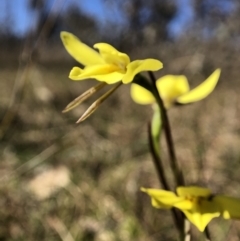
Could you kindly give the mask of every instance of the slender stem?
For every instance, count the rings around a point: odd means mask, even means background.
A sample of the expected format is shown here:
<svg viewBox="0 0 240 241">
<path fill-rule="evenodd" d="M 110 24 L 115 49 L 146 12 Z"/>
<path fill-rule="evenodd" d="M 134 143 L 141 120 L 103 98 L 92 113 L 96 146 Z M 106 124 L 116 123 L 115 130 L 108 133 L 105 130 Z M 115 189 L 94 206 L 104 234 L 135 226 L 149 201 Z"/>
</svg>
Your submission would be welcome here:
<svg viewBox="0 0 240 241">
<path fill-rule="evenodd" d="M 151 132 L 152 126 L 151 122 L 149 122 L 148 127 L 148 135 L 149 145 L 153 160 L 155 167 L 157 172 L 158 178 L 160 182 L 164 188 L 166 190 L 170 190 L 170 188 L 168 184 L 163 170 L 164 170 L 162 163 L 161 157 L 159 156 L 154 144 L 154 141 Z"/>
<path fill-rule="evenodd" d="M 158 91 L 156 84 L 156 80 L 152 72 L 150 70 L 148 73 L 153 84 L 155 97 L 158 104 L 160 108 L 162 121 L 163 123 L 164 131 L 166 139 L 168 150 L 170 158 L 170 163 L 172 170 L 174 173 L 176 184 L 178 186 L 184 185 L 184 180 L 181 172 L 178 165 L 176 156 L 173 141 L 170 124 L 168 117 L 167 112 L 162 99 Z"/>
<path fill-rule="evenodd" d="M 154 142 L 154 138 L 152 135 L 152 126 L 151 122 L 149 122 L 148 127 L 148 135 L 149 145 L 152 156 L 153 161 L 155 166 L 160 183 L 162 184 L 165 190 L 170 190 L 170 188 L 168 184 L 163 170 L 164 170 L 162 163 L 161 156 L 160 158 L 159 153 Z M 181 214 L 179 211 L 174 208 L 172 209 L 171 210 L 172 214 L 175 226 L 176 226 L 180 233 L 181 236 L 182 234 L 182 225 L 181 218 L 182 220 Z"/>
<path fill-rule="evenodd" d="M 162 119 L 162 123 L 166 140 L 169 154 L 170 158 L 170 164 L 174 175 L 176 186 L 179 186 L 184 185 L 184 180 L 181 172 L 178 165 L 172 136 L 170 124 L 168 117 L 167 112 L 162 99 L 159 93 L 156 85 L 156 81 L 155 77 L 151 71 L 148 71 L 149 75 L 153 85 L 153 89 L 156 100 L 158 105 L 160 109 L 160 118 Z M 184 218 L 180 212 L 177 212 L 177 225 L 180 234 L 181 240 L 188 241 L 191 239 L 190 230 L 190 225 L 188 221 Z M 175 215 L 173 212 L 173 216 Z M 175 212 L 177 211 L 176 209 Z"/>
<path fill-rule="evenodd" d="M 150 71 L 148 71 L 151 80 L 153 84 L 154 89 L 153 89 L 155 93 L 154 93 L 157 103 L 159 106 L 161 112 L 162 123 L 166 139 L 170 160 L 171 167 L 174 174 L 175 179 L 177 186 L 182 185 L 184 186 L 185 183 L 184 178 L 178 164 L 176 156 L 171 130 L 169 119 L 167 113 L 167 111 L 165 107 L 162 99 L 158 91 L 154 74 Z M 183 226 L 181 222 L 183 219 L 177 215 L 177 219 L 178 223 L 177 224 L 180 229 L 180 235 L 182 230 L 184 231 L 184 233 L 182 239 L 185 241 L 189 241 L 191 240 L 191 236 L 190 229 L 191 228 L 190 223 L 185 217 L 184 220 L 184 230 L 183 230 Z M 210 241 L 211 239 L 210 233 L 208 227 L 206 227 L 205 232 L 206 241 Z M 160 156 L 158 162 L 161 162 Z M 173 216 L 177 214 L 176 213 L 174 214 L 173 212 Z"/>
<path fill-rule="evenodd" d="M 206 241 L 211 241 L 211 237 L 210 232 L 208 227 L 206 227 L 204 232 L 205 234 Z"/>
</svg>

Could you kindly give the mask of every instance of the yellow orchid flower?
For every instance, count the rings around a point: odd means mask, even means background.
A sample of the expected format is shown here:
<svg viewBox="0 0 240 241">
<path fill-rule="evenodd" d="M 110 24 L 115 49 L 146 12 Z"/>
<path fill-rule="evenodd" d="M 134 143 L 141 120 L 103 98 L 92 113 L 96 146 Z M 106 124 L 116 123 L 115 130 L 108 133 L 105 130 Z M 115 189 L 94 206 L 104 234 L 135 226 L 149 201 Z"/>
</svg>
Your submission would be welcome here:
<svg viewBox="0 0 240 241">
<path fill-rule="evenodd" d="M 157 88 L 163 101 L 166 108 L 170 108 L 173 104 L 177 103 L 182 104 L 186 104 L 194 102 L 201 100 L 210 94 L 214 89 L 218 81 L 220 75 L 221 69 L 216 69 L 206 80 L 194 89 L 190 90 L 188 82 L 186 77 L 182 75 L 177 76 L 173 75 L 167 75 L 160 78 L 156 81 Z M 137 84 L 132 83 L 131 88 L 131 96 L 134 101 L 139 104 L 150 104 L 155 102 L 155 99 L 152 93 L 148 90 Z"/>
<path fill-rule="evenodd" d="M 153 59 L 136 60 L 131 62 L 128 55 L 120 52 L 112 46 L 106 43 L 98 43 L 93 46 L 100 51 L 98 52 L 93 49 L 80 41 L 77 37 L 72 34 L 68 32 L 63 31 L 60 35 L 64 46 L 69 54 L 76 60 L 84 66 L 84 68 L 74 67 L 69 74 L 69 78 L 73 80 L 82 80 L 90 78 L 93 78 L 99 81 L 105 82 L 108 84 L 113 84 L 117 82 L 121 81 L 125 84 L 130 83 L 134 78 L 134 76 L 143 71 L 156 71 L 162 68 L 163 64 L 159 60 Z"/>
<path fill-rule="evenodd" d="M 148 194 L 151 198 L 152 206 L 156 208 L 160 208 L 169 209 L 175 207 L 182 211 L 190 222 L 194 224 L 202 233 L 206 227 L 211 220 L 216 217 L 222 216 L 226 219 L 234 218 L 236 219 L 240 219 L 240 199 L 225 196 L 221 195 L 212 195 L 209 189 L 193 186 L 188 187 L 177 187 L 177 195 L 173 192 L 164 190 L 155 189 L 151 189 L 141 188 L 142 191 Z"/>
</svg>

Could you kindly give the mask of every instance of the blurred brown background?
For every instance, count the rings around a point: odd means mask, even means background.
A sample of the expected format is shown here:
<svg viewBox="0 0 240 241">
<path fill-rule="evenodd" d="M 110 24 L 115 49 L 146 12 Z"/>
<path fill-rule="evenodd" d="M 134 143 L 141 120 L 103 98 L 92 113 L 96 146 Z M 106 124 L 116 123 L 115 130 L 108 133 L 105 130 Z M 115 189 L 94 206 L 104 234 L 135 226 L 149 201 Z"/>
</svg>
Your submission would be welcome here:
<svg viewBox="0 0 240 241">
<path fill-rule="evenodd" d="M 239 57 L 240 49 L 240 2 L 236 0 L 97 0 L 80 1 L 82 0 L 0 0 L 0 20 L 1 24 L 0 37 L 0 117 L 0 240 L 33 240 L 92 241 L 176 240 L 176 234 L 169 211 L 152 209 L 148 196 L 139 192 L 140 186 L 160 188 L 148 149 L 147 136 L 147 122 L 151 119 L 152 107 L 135 105 L 129 95 L 129 86 L 123 86 L 100 107 L 89 119 L 78 125 L 74 123 L 96 98 L 95 96 L 65 115 L 61 112 L 68 103 L 91 86 L 97 84 L 92 80 L 75 83 L 67 78 L 71 67 L 79 65 L 66 53 L 58 34 L 63 30 L 71 32 L 91 46 L 97 42 L 108 42 L 121 51 L 129 54 L 133 60 L 150 57 L 160 59 L 164 64 L 164 68 L 156 73 L 157 77 L 167 74 L 183 74 L 187 76 L 192 87 L 200 83 L 217 68 L 222 68 L 220 81 L 216 89 L 207 99 L 192 105 L 171 109 L 169 112 L 178 159 L 184 171 L 187 183 L 211 188 L 213 192 L 240 197 L 239 177 L 240 165 L 240 127 L 239 123 L 240 113 Z M 215 219 L 209 226 L 214 240 L 237 240 L 240 235 L 240 222 Z M 163 139 L 163 157 L 168 177 L 172 178 Z M 199 240 L 204 240 L 193 227 L 193 236 Z"/>
</svg>

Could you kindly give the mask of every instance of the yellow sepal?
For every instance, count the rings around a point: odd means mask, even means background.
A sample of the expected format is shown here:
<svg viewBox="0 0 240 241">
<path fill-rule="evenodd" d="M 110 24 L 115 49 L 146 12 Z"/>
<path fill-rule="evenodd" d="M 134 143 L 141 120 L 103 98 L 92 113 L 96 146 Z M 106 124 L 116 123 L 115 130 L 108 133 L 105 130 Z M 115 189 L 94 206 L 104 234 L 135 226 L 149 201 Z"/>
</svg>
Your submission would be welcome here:
<svg viewBox="0 0 240 241">
<path fill-rule="evenodd" d="M 85 66 L 91 65 L 100 64 L 104 63 L 104 61 L 97 51 L 83 43 L 74 35 L 68 32 L 64 31 L 63 30 L 60 34 L 61 39 L 65 48 L 70 55 L 76 60 L 80 63 Z"/>
<path fill-rule="evenodd" d="M 198 86 L 187 93 L 183 95 L 182 95 L 176 99 L 176 102 L 182 104 L 186 104 L 198 101 L 203 99 L 209 95 L 214 89 L 219 79 L 221 71 L 220 69 L 216 69 L 205 81 Z"/>
<path fill-rule="evenodd" d="M 152 93 L 145 88 L 137 84 L 133 84 L 131 85 L 130 94 L 132 98 L 136 103 L 144 105 L 151 104 L 155 102 L 155 98 Z"/>
</svg>

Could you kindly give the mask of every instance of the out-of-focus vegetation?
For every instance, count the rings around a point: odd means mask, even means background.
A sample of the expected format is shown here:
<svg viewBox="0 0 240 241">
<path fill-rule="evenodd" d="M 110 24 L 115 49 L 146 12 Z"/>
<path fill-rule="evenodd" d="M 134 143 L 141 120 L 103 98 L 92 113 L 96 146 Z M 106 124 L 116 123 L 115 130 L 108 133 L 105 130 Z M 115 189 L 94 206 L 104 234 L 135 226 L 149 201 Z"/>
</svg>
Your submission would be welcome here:
<svg viewBox="0 0 240 241">
<path fill-rule="evenodd" d="M 53 1 L 53 8 L 49 7 L 47 0 L 29 0 L 29 7 L 38 17 L 36 24 L 24 37 L 14 36 L 8 27 L 2 29 L 0 39 L 1 48 L 0 63 L 0 113 L 1 117 L 0 132 L 0 213 L 0 240 L 46 240 L 51 241 L 104 240 L 176 240 L 176 234 L 173 230 L 170 214 L 166 211 L 157 211 L 150 206 L 149 199 L 140 192 L 140 187 L 159 187 L 155 171 L 148 150 L 146 124 L 151 115 L 151 108 L 136 105 L 131 100 L 129 94 L 129 86 L 123 86 L 112 96 L 87 120 L 79 125 L 74 124 L 77 119 L 96 98 L 92 98 L 67 114 L 60 113 L 68 103 L 95 83 L 94 81 L 73 82 L 67 78 L 71 67 L 78 64 L 67 54 L 60 41 L 59 32 L 64 29 L 73 33 L 90 45 L 99 42 L 108 42 L 137 59 L 151 57 L 160 59 L 164 64 L 164 68 L 156 74 L 160 77 L 165 74 L 183 74 L 187 76 L 192 86 L 196 86 L 218 67 L 222 69 L 220 82 L 213 94 L 200 103 L 173 109 L 169 111 L 178 158 L 183 169 L 187 166 L 186 180 L 188 184 L 196 184 L 208 187 L 213 191 L 239 197 L 240 145 L 240 68 L 239 56 L 240 50 L 240 4 L 238 0 L 211 0 L 179 1 L 107 0 L 102 2 L 106 8 L 118 10 L 124 18 L 122 22 L 107 21 L 103 26 L 73 5 L 63 11 L 64 1 Z M 209 225 L 214 240 L 237 240 L 240 235 L 240 222 L 219 220 Z M 171 26 L 178 27 L 185 12 L 183 10 L 190 7 L 192 12 L 192 19 L 180 28 L 179 35 L 172 35 Z M 165 168 L 169 170 L 168 157 L 163 149 Z M 194 237 L 200 240 L 197 231 Z"/>
</svg>

